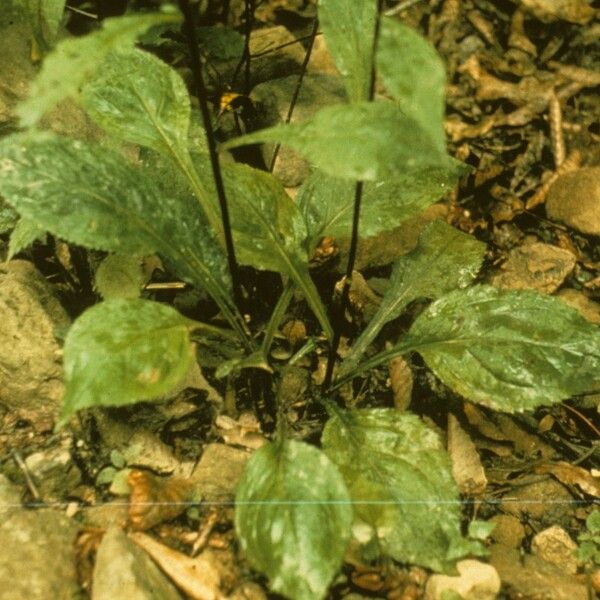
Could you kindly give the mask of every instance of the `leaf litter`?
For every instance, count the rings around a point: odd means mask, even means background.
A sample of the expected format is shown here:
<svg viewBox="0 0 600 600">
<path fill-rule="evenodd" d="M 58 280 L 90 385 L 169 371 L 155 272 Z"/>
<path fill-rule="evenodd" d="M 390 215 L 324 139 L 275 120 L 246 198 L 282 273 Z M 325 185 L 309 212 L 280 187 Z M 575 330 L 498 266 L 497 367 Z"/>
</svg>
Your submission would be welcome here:
<svg viewBox="0 0 600 600">
<path fill-rule="evenodd" d="M 398 13 L 405 24 L 426 26 L 424 31 L 443 56 L 449 77 L 445 126 L 453 154 L 474 168 L 445 199 L 445 215 L 454 226 L 488 243 L 484 273 L 496 287 L 533 289 L 566 297 L 574 293 L 593 312 L 600 273 L 600 259 L 592 237 L 599 231 L 593 220 L 597 217 L 598 103 L 594 90 L 599 84 L 597 3 L 580 0 L 525 0 L 515 3 L 491 3 L 484 0 L 448 0 L 431 3 L 414 3 Z M 540 529 L 562 523 L 571 538 L 577 538 L 594 499 L 598 499 L 597 407 L 589 397 L 515 416 L 475 408 L 441 386 L 418 357 L 407 364 L 397 359 L 388 372 L 370 374 L 358 396 L 367 404 L 404 408 L 408 402 L 447 435 L 458 487 L 468 500 L 469 518 L 488 520 L 500 516 L 498 506 L 523 508 L 513 512 L 527 537 L 519 544 L 525 559 L 495 543 L 490 556 L 507 599 L 543 593 L 552 598 L 585 598 L 587 580 L 582 564 L 575 575 L 527 551 Z M 194 484 L 205 498 L 230 504 L 248 450 L 263 446 L 265 434 L 241 414 L 215 415 L 214 426 L 201 425 L 200 408 L 213 412 L 202 404 L 206 392 L 183 390 L 197 410 L 157 422 L 151 415 L 137 427 L 156 430 L 182 463 L 200 459 Z M 182 533 L 205 526 L 208 547 L 224 544 L 231 561 L 241 561 L 228 534 L 232 527 L 231 514 L 210 528 L 211 517 L 203 503 L 189 504 L 187 491 L 158 467 L 161 477 L 148 472 L 135 483 L 143 486 L 130 499 L 135 518 L 155 536 L 167 520 Z M 191 598 L 233 597 L 245 585 L 254 590 L 248 597 L 261 597 L 261 585 L 247 581 L 234 569 L 222 580 L 213 563 L 202 562 L 178 551 L 172 535 L 170 547 L 143 533 L 131 539 L 145 547 L 176 585 Z M 357 592 L 384 594 L 390 598 L 442 598 L 426 571 L 397 565 L 368 565 L 348 555 L 347 577 L 336 584 L 334 597 L 348 597 Z M 50 437 L 40 439 L 35 413 L 19 423 L 10 410 L 2 414 L 3 465 L 10 478 L 22 484 L 26 500 L 32 498 L 32 487 L 10 452 L 25 449 L 28 456 L 41 451 L 43 463 L 51 463 Z M 48 244 L 40 241 L 18 255 L 36 263 L 46 277 L 54 279 L 63 298 L 74 298 L 86 283 L 80 255 L 65 269 Z M 356 311 L 377 311 L 377 279 L 389 277 L 390 259 L 377 258 L 389 251 L 385 237 L 373 236 L 371 249 L 374 260 L 363 271 L 354 299 Z M 92 444 L 93 417 L 82 421 L 70 449 L 87 481 L 108 464 L 111 449 Z M 303 30 L 293 18 L 307 9 L 290 0 L 262 9 L 268 25 L 286 23 L 300 37 Z M 111 498 L 105 488 L 64 481 L 63 498 L 85 498 L 99 504 Z M 299 397 L 290 406 L 291 425 L 300 437 L 307 432 L 306 399 Z M 1 125 L 14 122 L 14 100 L 0 84 Z M 145 504 L 155 505 L 156 495 L 177 506 L 150 518 L 135 511 Z M 310 323 L 301 336 L 281 328 L 295 352 L 310 334 Z M 438 404 L 450 400 L 459 418 L 450 415 L 446 423 Z M 556 502 L 549 515 L 531 509 L 530 502 L 544 507 L 549 498 Z M 304 323 L 294 302 L 286 321 Z M 193 430 L 204 432 L 194 443 L 181 440 Z M 87 556 L 94 555 L 94 540 L 88 542 Z M 341 240 L 333 239 L 322 246 L 328 250 Z M 388 327 L 402 329 L 406 324 L 394 321 Z M 450 588 L 469 597 L 466 587 Z M 391 335 L 374 341 L 381 348 Z M 314 368 L 300 359 L 299 366 L 307 370 Z M 35 433 L 27 443 L 22 431 Z M 84 502 L 78 514 L 85 524 Z M 40 470 L 34 476 L 44 478 L 49 471 Z M 325 269 L 338 269 L 334 259 Z M 134 456 L 126 464 L 136 467 Z M 244 389 L 238 391 L 243 404 Z"/>
</svg>

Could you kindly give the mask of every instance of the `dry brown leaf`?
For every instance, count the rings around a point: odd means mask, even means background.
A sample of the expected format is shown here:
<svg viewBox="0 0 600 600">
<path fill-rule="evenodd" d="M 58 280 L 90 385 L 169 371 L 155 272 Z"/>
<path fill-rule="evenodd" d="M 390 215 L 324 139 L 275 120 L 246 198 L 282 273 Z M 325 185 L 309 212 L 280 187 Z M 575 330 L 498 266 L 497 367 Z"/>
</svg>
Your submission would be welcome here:
<svg viewBox="0 0 600 600">
<path fill-rule="evenodd" d="M 487 484 L 487 479 L 476 448 L 469 436 L 462 428 L 454 415 L 451 412 L 448 416 L 448 450 L 452 463 L 452 473 L 460 493 L 469 496 L 480 494 L 485 491 Z"/>
<path fill-rule="evenodd" d="M 262 434 L 260 430 L 260 424 L 254 414 L 250 412 L 244 412 L 239 417 L 237 421 L 225 415 L 221 415 L 216 418 L 215 424 L 219 434 L 228 445 L 236 445 L 252 449 L 257 449 L 266 443 L 266 439 Z"/>
<path fill-rule="evenodd" d="M 292 319 L 284 324 L 281 330 L 283 334 L 287 339 L 292 349 L 294 349 L 298 347 L 306 340 L 307 332 L 305 323 L 301 320 L 297 319 Z"/>
<path fill-rule="evenodd" d="M 544 442 L 537 436 L 530 433 L 523 428 L 519 426 L 511 416 L 499 413 L 493 415 L 487 416 L 485 412 L 470 403 L 464 403 L 464 412 L 470 424 L 476 428 L 483 435 L 497 441 L 510 441 L 518 453 L 528 456 L 538 452 L 543 458 L 548 458 L 555 453 L 553 448 Z"/>
<path fill-rule="evenodd" d="M 403 411 L 407 409 L 411 402 L 413 385 L 413 375 L 410 366 L 406 360 L 400 356 L 389 361 L 388 365 L 390 380 L 390 385 L 393 393 L 394 405 L 396 409 Z"/>
<path fill-rule="evenodd" d="M 224 600 L 225 596 L 220 592 L 221 576 L 214 563 L 201 555 L 195 558 L 191 558 L 162 544 L 145 534 L 137 532 L 129 534 L 130 538 L 139 546 L 147 552 L 158 565 L 187 596 L 193 600 Z"/>
<path fill-rule="evenodd" d="M 549 463 L 536 467 L 536 473 L 550 473 L 565 485 L 577 486 L 585 493 L 595 497 L 600 498 L 600 476 L 595 476 L 585 469 L 581 467 L 562 461 L 555 463 Z"/>
<path fill-rule="evenodd" d="M 558 20 L 561 20 L 577 24 L 586 24 L 595 16 L 596 10 L 589 5 L 585 0 L 520 0 L 521 3 L 530 13 L 543 22 L 547 23 Z"/>
<path fill-rule="evenodd" d="M 131 490 L 129 513 L 129 520 L 132 527 L 137 530 L 147 530 L 164 521 L 170 520 L 178 516 L 186 510 L 193 495 L 193 488 L 187 481 L 176 477 L 165 478 L 156 476 L 148 472 L 139 470 L 132 470 L 128 477 L 128 484 Z"/>
</svg>

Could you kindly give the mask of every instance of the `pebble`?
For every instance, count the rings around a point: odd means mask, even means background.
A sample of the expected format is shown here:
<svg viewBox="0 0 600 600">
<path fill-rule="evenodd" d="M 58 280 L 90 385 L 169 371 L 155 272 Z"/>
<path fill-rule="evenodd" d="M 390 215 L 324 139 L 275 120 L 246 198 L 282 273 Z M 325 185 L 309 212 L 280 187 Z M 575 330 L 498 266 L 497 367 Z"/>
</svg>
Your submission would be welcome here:
<svg viewBox="0 0 600 600">
<path fill-rule="evenodd" d="M 600 235 L 600 167 L 585 167 L 575 171 L 563 174 L 557 178 L 548 193 L 546 201 L 546 211 L 549 218 L 557 220 L 585 234 Z"/>
</svg>

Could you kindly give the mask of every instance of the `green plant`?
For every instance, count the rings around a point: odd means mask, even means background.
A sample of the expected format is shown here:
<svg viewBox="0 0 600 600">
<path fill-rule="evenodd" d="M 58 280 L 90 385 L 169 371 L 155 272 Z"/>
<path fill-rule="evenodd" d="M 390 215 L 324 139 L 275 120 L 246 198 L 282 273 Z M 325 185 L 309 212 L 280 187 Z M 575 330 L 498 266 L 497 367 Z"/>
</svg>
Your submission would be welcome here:
<svg viewBox="0 0 600 600">
<path fill-rule="evenodd" d="M 600 565 L 600 510 L 595 510 L 586 518 L 586 527 L 587 531 L 578 536 L 579 546 L 577 550 L 578 559 L 582 562 L 587 563 L 592 563 L 596 565 Z"/>
<path fill-rule="evenodd" d="M 175 70 L 154 56 L 134 47 L 136 39 L 154 26 L 179 23 L 175 11 L 108 19 L 102 29 L 83 37 L 62 41 L 46 58 L 28 99 L 18 109 L 25 131 L 0 140 L 0 192 L 20 216 L 21 230 L 51 233 L 74 243 L 112 253 L 137 256 L 158 253 L 175 274 L 208 292 L 220 313 L 220 323 L 192 321 L 167 305 L 141 299 L 109 299 L 88 309 L 70 329 L 63 348 L 66 388 L 61 425 L 81 408 L 121 406 L 162 396 L 180 382 L 196 358 L 196 344 L 226 346 L 230 359 L 217 370 L 218 376 L 257 365 L 270 371 L 269 349 L 293 293 L 300 290 L 331 346 L 330 385 L 313 399 L 325 406 L 329 417 L 322 434 L 322 449 L 288 437 L 282 409 L 273 441 L 253 454 L 239 486 L 235 519 L 240 542 L 254 566 L 269 577 L 271 588 L 295 599 L 323 598 L 349 546 L 369 559 L 382 555 L 439 570 L 451 569 L 457 558 L 484 552 L 480 543 L 461 534 L 460 504 L 447 455 L 437 435 L 415 415 L 387 409 L 349 410 L 335 403 L 337 387 L 395 356 L 417 351 L 445 385 L 472 401 L 507 412 L 533 409 L 597 387 L 600 362 L 600 330 L 555 299 L 528 292 L 504 292 L 474 283 L 484 257 L 485 245 L 439 221 L 425 228 L 415 249 L 397 260 L 382 304 L 334 373 L 333 367 L 344 297 L 333 321 L 309 273 L 309 258 L 322 236 L 359 238 L 376 235 L 438 200 L 466 169 L 446 153 L 443 127 L 445 70 L 435 51 L 413 30 L 380 14 L 377 1 L 320 0 L 320 23 L 345 83 L 349 102 L 320 110 L 311 120 L 255 132 L 225 143 L 225 149 L 262 141 L 286 144 L 308 156 L 316 168 L 294 203 L 271 174 L 237 164 L 220 165 L 231 226 L 223 225 L 213 161 L 194 120 L 187 89 Z M 238 264 L 281 274 L 285 289 L 262 333 L 248 325 L 242 313 L 225 241 L 230 232 Z M 63 98 L 75 94 L 90 116 L 112 137 L 102 146 L 37 130 L 40 118 Z M 432 301 L 391 349 L 364 357 L 384 325 L 402 315 L 410 302 L 421 298 Z M 122 142 L 143 147 L 143 160 L 135 165 L 119 152 Z M 374 99 L 375 68 L 389 96 Z"/>
</svg>

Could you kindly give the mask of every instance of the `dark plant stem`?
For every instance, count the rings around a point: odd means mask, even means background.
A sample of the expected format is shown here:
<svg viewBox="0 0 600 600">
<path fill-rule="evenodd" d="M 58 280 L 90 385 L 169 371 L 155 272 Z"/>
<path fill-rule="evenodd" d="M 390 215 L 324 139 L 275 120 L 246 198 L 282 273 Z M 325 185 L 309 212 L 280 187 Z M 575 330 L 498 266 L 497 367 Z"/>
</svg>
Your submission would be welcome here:
<svg viewBox="0 0 600 600">
<path fill-rule="evenodd" d="M 245 45 L 244 52 L 245 56 L 244 71 L 244 94 L 247 95 L 250 93 L 250 67 L 251 63 L 250 46 L 250 40 L 254 22 L 255 0 L 245 0 Z"/>
<path fill-rule="evenodd" d="M 250 43 L 252 30 L 254 22 L 255 0 L 245 0 L 244 25 L 245 25 L 244 40 L 244 47 L 242 55 L 233 75 L 231 84 L 233 89 L 235 89 L 237 79 L 242 66 L 244 66 L 244 83 L 242 91 L 244 95 L 248 95 L 250 91 L 250 67 L 252 57 L 250 51 Z"/>
<path fill-rule="evenodd" d="M 345 320 L 345 314 L 349 307 L 349 296 L 356 257 L 359 235 L 360 212 L 364 185 L 362 181 L 357 181 L 355 187 L 353 216 L 351 238 L 349 253 L 342 293 L 334 303 L 333 308 L 333 317 L 334 335 L 329 347 L 328 358 L 323 387 L 325 393 L 330 389 L 332 382 L 335 362 Z M 383 0 L 378 0 L 377 11 L 373 39 L 373 48 L 371 70 L 371 77 L 368 100 L 373 101 L 375 93 L 376 77 L 375 59 L 380 31 L 380 17 L 383 5 Z"/>
<path fill-rule="evenodd" d="M 221 212 L 222 223 L 229 269 L 232 282 L 235 303 L 240 310 L 242 303 L 242 297 L 238 264 L 236 258 L 229 212 L 219 159 L 216 140 L 213 132 L 200 59 L 198 42 L 189 0 L 179 0 L 180 9 L 184 16 L 184 27 L 189 46 L 191 66 L 206 134 L 207 142 L 214 181 Z"/>
<path fill-rule="evenodd" d="M 318 18 L 314 18 L 313 27 L 310 35 L 308 44 L 304 59 L 301 68 L 300 74 L 293 94 L 285 121 L 286 124 L 290 122 L 293 114 L 294 109 L 298 99 L 302 84 L 311 56 L 318 30 L 319 25 Z M 272 172 L 282 143 L 278 143 L 275 147 L 269 166 L 269 171 Z"/>
</svg>

